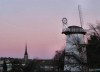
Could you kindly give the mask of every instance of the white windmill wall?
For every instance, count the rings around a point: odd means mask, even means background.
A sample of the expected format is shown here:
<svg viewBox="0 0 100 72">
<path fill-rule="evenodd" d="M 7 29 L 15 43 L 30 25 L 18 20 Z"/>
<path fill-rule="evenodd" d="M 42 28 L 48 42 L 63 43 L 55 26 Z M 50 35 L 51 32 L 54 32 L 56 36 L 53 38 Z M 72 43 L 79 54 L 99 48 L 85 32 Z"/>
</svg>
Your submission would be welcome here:
<svg viewBox="0 0 100 72">
<path fill-rule="evenodd" d="M 77 44 L 76 46 L 78 40 L 79 42 L 79 44 L 84 44 L 84 35 L 82 34 L 68 34 L 70 35 L 66 35 L 66 46 L 65 51 L 68 52 L 73 52 L 79 56 L 79 51 L 77 49 Z"/>
<path fill-rule="evenodd" d="M 77 46 L 74 44 L 77 43 L 77 39 L 81 45 L 82 44 L 84 43 L 83 38 L 84 40 L 83 35 L 84 34 L 68 34 L 70 35 L 66 35 L 66 45 L 65 52 L 67 53 L 73 53 L 79 57 L 80 57 L 80 54 L 78 50 L 77 51 Z M 77 59 L 72 58 L 74 57 L 66 56 L 65 59 L 65 61 L 64 71 L 68 70 L 71 71 L 81 71 L 81 69 L 82 69 L 80 65 L 77 64 L 79 63 L 75 60 Z M 68 63 L 75 63 L 78 65 L 73 65 L 75 64 L 72 65 L 68 64 Z M 67 62 L 69 62 L 67 63 L 65 62 Z M 71 55 L 72 55 L 73 54 L 71 54 Z M 68 59 L 68 57 L 69 57 L 69 58 Z"/>
<path fill-rule="evenodd" d="M 64 67 L 64 71 L 82 71 L 82 67 L 81 62 L 84 62 L 84 58 L 86 58 L 86 54 L 83 52 L 86 52 L 82 50 L 86 48 L 83 47 L 84 43 L 84 34 L 86 33 L 83 28 L 76 26 L 71 26 L 69 27 L 62 32 L 63 33 L 66 35 L 66 41 L 65 54 L 65 58 L 64 62 L 65 60 Z M 82 51 L 79 51 L 80 50 Z"/>
</svg>

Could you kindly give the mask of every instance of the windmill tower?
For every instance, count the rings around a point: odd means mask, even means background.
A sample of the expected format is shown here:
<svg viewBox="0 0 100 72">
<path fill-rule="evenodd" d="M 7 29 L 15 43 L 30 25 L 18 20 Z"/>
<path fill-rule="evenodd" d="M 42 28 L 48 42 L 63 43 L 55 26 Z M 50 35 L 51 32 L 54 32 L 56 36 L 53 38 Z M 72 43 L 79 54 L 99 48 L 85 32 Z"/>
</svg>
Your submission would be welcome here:
<svg viewBox="0 0 100 72">
<path fill-rule="evenodd" d="M 79 72 L 79 71 L 84 72 L 85 70 L 85 66 L 84 68 L 83 63 L 86 63 L 86 55 L 85 54 L 86 50 L 84 46 L 84 36 L 86 33 L 84 29 L 82 27 L 82 22 L 81 24 L 82 20 L 83 19 L 80 19 L 81 27 L 79 26 L 71 26 L 67 27 L 67 19 L 65 18 L 62 19 L 63 27 L 62 34 L 65 34 L 66 36 L 66 41 L 65 54 L 64 67 L 64 71 L 69 71 L 74 72 L 72 71 Z M 79 11 L 79 16 L 81 14 Z"/>
</svg>

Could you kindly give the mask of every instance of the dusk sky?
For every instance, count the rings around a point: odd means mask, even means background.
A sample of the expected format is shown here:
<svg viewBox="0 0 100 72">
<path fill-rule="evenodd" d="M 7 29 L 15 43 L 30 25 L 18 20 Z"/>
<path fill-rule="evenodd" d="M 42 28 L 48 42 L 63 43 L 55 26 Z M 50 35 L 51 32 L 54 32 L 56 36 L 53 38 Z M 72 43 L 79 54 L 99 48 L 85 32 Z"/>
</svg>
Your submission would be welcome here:
<svg viewBox="0 0 100 72">
<path fill-rule="evenodd" d="M 88 23 L 93 23 L 100 22 L 100 0 L 0 0 L 0 57 L 14 57 L 23 58 L 24 56 L 25 45 L 27 42 L 28 48 L 29 59 L 30 58 L 37 58 L 35 57 L 42 58 L 52 58 L 54 55 L 56 50 L 59 50 L 64 47 L 65 43 L 65 35 L 63 35 L 61 34 L 62 30 L 62 23 L 61 21 L 63 17 L 66 17 L 68 20 L 68 26 L 73 25 L 80 25 L 78 11 L 79 10 L 77 8 L 79 3 L 81 6 L 82 13 L 84 22 L 84 28 L 88 28 Z"/>
</svg>

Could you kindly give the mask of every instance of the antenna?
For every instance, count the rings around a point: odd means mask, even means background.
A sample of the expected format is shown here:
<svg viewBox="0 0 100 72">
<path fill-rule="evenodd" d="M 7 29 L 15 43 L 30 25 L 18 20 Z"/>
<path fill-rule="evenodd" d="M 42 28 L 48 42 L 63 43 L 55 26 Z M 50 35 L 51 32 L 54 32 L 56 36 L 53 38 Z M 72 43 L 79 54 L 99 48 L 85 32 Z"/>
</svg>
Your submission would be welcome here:
<svg viewBox="0 0 100 72">
<path fill-rule="evenodd" d="M 83 20 L 82 15 L 81 6 L 79 4 L 78 7 L 79 15 L 81 27 L 83 26 Z"/>
</svg>

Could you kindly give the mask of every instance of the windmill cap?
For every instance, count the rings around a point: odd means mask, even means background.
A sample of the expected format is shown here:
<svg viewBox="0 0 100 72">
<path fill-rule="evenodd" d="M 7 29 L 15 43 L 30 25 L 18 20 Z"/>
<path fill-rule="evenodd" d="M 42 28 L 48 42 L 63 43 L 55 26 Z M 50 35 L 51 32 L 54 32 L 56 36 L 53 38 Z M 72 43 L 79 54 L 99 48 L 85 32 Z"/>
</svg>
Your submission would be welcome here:
<svg viewBox="0 0 100 72">
<path fill-rule="evenodd" d="M 69 26 L 69 27 L 63 30 L 62 33 L 63 34 L 67 34 L 65 35 L 72 34 L 84 34 L 85 36 L 86 32 L 82 27 L 76 26 Z"/>
</svg>

